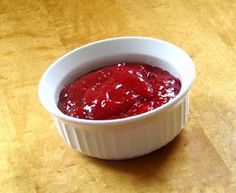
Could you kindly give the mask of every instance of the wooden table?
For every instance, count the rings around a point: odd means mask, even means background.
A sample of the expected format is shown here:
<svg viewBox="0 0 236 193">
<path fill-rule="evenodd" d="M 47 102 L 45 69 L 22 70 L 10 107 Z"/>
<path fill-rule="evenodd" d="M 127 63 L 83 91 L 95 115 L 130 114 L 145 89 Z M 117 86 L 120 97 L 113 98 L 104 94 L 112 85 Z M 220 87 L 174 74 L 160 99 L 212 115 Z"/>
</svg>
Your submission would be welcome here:
<svg viewBox="0 0 236 193">
<path fill-rule="evenodd" d="M 184 0 L 173 1 L 169 0 L 133 0 L 105 1 L 79 0 L 68 1 L 38 0 L 0 0 L 0 193 L 11 193 L 107 193 L 112 192 L 116 193 L 181 192 L 194 192 L 198 193 L 207 192 L 236 192 L 236 0 L 210 0 L 206 1 Z M 170 41 L 185 49 L 191 56 L 196 64 L 197 76 L 191 91 L 191 107 L 189 120 L 183 131 L 173 142 L 161 149 L 149 155 L 140 158 L 127 161 L 103 161 L 80 155 L 68 147 L 59 136 L 51 118 L 41 105 L 37 95 L 37 87 L 39 79 L 48 66 L 57 58 L 72 49 L 92 41 L 112 37 L 128 35 L 150 36 Z"/>
</svg>

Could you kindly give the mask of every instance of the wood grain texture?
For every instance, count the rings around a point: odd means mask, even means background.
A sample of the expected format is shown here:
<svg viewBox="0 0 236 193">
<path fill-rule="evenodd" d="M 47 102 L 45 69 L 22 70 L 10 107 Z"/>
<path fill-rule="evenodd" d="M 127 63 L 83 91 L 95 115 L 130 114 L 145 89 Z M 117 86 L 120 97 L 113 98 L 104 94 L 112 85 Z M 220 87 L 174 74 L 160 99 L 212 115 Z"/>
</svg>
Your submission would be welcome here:
<svg viewBox="0 0 236 193">
<path fill-rule="evenodd" d="M 43 0 L 0 0 L 0 7 L 0 176 L 0 192 L 8 193 L 88 193 L 112 192 L 116 193 L 183 192 L 228 192 L 236 192 L 236 45 L 236 0 L 204 0 L 200 1 L 188 0 L 137 0 L 113 0 L 109 1 L 101 0 L 73 0 L 69 1 Z M 149 155 L 136 159 L 125 161 L 104 161 L 90 158 L 79 154 L 67 147 L 59 136 L 49 115 L 40 104 L 37 95 L 37 87 L 39 79 L 48 66 L 57 58 L 72 49 L 89 42 L 105 38 L 128 35 L 137 35 L 154 37 L 170 41 L 185 49 L 192 57 L 196 65 L 197 77 L 191 91 L 191 108 L 189 120 L 182 133 L 172 142 L 163 148 Z"/>
</svg>

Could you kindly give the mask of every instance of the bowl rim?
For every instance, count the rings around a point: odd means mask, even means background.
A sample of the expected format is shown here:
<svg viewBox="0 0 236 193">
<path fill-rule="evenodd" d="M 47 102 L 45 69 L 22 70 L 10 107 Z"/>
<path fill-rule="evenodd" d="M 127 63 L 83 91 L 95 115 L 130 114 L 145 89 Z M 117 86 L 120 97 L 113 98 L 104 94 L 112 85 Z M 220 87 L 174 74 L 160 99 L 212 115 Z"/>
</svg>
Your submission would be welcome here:
<svg viewBox="0 0 236 193">
<path fill-rule="evenodd" d="M 52 114 L 53 115 L 65 121 L 82 124 L 95 125 L 105 125 L 122 124 L 127 122 L 131 122 L 153 116 L 153 115 L 161 112 L 168 109 L 172 106 L 179 102 L 181 99 L 185 97 L 192 85 L 193 81 L 194 81 L 196 72 L 195 71 L 195 66 L 190 56 L 181 48 L 167 41 L 155 38 L 150 37 L 138 36 L 119 36 L 121 37 L 116 37 L 104 39 L 96 41 L 83 45 L 68 52 L 64 54 L 52 63 L 46 70 L 43 74 L 39 82 L 38 90 L 38 94 L 40 101 L 46 110 Z M 58 109 L 56 111 L 45 104 L 41 96 L 42 91 L 43 89 L 42 84 L 52 69 L 62 60 L 77 51 L 91 46 L 95 46 L 98 44 L 105 42 L 124 40 L 128 40 L 130 39 L 138 39 L 155 41 L 161 44 L 165 44 L 169 46 L 177 48 L 184 55 L 189 59 L 189 64 L 191 65 L 192 69 L 192 78 L 189 82 L 185 89 L 182 92 L 178 93 L 176 97 L 169 101 L 165 104 L 159 107 L 141 114 L 119 119 L 101 120 L 95 120 L 83 119 L 72 117 L 63 113 Z"/>
</svg>

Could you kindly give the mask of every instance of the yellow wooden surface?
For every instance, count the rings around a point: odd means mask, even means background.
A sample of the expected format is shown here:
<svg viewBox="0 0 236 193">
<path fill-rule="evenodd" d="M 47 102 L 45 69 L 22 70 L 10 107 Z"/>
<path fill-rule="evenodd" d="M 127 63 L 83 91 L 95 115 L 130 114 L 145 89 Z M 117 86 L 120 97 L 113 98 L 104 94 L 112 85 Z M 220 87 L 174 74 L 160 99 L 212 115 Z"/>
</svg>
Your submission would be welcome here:
<svg viewBox="0 0 236 193">
<path fill-rule="evenodd" d="M 87 0 L 56 1 L 52 0 L 0 0 L 0 193 L 7 193 L 104 193 L 112 192 L 116 193 L 181 192 L 194 192 L 198 193 L 209 192 L 236 192 L 236 0 L 207 0 L 203 1 L 187 0 Z M 89 42 L 105 38 L 127 35 L 135 35 L 155 37 L 173 42 L 186 50 L 192 57 L 196 65 L 197 77 L 191 91 L 191 107 L 189 120 L 182 133 L 171 143 L 165 147 L 149 155 L 137 159 L 126 161 L 103 161 L 82 156 L 66 146 L 58 134 L 51 118 L 41 105 L 37 95 L 37 85 L 42 74 L 54 60 L 68 51 Z"/>
</svg>

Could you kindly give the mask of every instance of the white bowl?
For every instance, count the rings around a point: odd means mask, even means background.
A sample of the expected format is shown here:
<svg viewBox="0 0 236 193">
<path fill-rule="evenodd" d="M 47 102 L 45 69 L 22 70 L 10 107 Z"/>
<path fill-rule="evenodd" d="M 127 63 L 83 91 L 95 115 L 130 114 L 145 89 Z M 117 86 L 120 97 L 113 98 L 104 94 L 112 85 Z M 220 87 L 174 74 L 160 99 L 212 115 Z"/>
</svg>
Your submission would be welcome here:
<svg viewBox="0 0 236 193">
<path fill-rule="evenodd" d="M 193 62 L 186 52 L 180 48 L 168 42 L 156 39 L 143 37 L 119 37 L 95 42 L 86 45 L 76 49 L 66 54 L 53 63 L 47 70 L 42 77 L 39 84 L 39 97 L 42 104 L 53 116 L 59 131 L 61 135 L 67 144 L 77 151 L 90 156 L 103 159 L 125 159 L 137 157 L 153 151 L 165 145 L 178 135 L 186 122 L 189 108 L 188 92 L 195 77 L 195 70 Z M 138 115 L 122 119 L 106 120 L 88 120 L 71 117 L 64 114 L 58 109 L 57 104 L 59 95 L 62 88 L 80 76 L 90 71 L 104 66 L 123 61 L 145 63 L 165 69 L 180 79 L 182 86 L 178 95 L 172 100 L 160 107 L 151 111 Z"/>
</svg>

